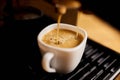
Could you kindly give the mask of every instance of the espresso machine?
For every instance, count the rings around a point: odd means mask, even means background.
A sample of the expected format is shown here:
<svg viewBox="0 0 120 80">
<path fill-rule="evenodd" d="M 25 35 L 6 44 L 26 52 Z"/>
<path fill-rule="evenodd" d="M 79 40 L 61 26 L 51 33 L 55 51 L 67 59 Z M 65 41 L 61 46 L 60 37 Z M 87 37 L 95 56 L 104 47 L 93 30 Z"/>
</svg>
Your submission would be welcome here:
<svg viewBox="0 0 120 80">
<path fill-rule="evenodd" d="M 68 23 L 76 25 L 77 19 L 77 15 L 78 11 L 81 11 L 85 13 L 90 14 L 91 12 L 98 16 L 99 17 L 103 19 L 112 25 L 116 28 L 119 29 L 119 18 L 120 20 L 119 13 L 119 5 L 118 3 L 120 2 L 115 1 L 111 2 L 113 1 L 100 1 L 102 0 L 94 1 L 96 0 L 92 1 L 86 0 L 66 0 L 64 1 L 64 0 L 59 2 L 59 0 L 31 0 L 27 1 L 21 0 L 12 0 L 10 1 L 6 0 L 2 0 L 1 3 L 2 4 L 3 2 L 3 6 L 1 6 L 1 8 L 7 6 L 10 8 L 6 9 L 10 12 L 11 15 L 13 9 L 11 8 L 15 8 L 19 10 L 18 8 L 25 7 L 31 7 L 36 8 L 40 10 L 45 14 L 51 17 L 56 20 L 57 20 L 58 16 L 57 11 L 56 13 L 57 9 L 56 4 L 61 3 L 59 4 L 64 4 L 65 1 L 67 4 L 67 1 L 68 1 L 68 4 L 70 1 L 70 7 L 73 9 L 67 9 L 67 11 L 62 20 L 62 22 Z M 79 7 L 78 4 L 76 5 L 80 8 L 74 8 L 74 7 L 76 4 L 74 5 L 71 4 L 72 3 L 72 1 L 74 2 L 75 1 L 79 2 Z M 7 13 L 3 13 L 4 11 L 1 13 L 5 14 Z M 5 5 L 5 1 L 6 2 L 6 6 Z M 67 18 L 69 17 L 70 19 Z"/>
<path fill-rule="evenodd" d="M 115 79 L 120 72 L 120 55 L 116 52 L 102 45 L 97 43 L 89 38 L 88 37 L 87 43 L 84 54 L 81 61 L 77 67 L 73 72 L 67 74 L 53 73 L 48 73 L 43 70 L 41 66 L 41 56 L 38 47 L 37 43 L 36 38 L 39 32 L 46 26 L 53 23 L 56 23 L 58 18 L 59 12 L 60 14 L 59 9 L 61 7 L 56 7 L 54 2 L 51 0 L 6 0 L 6 5 L 4 9 L 2 20 L 4 21 L 4 23 L 0 28 L 0 37 L 1 35 L 0 44 L 1 49 L 0 51 L 2 58 L 5 58 L 1 61 L 3 61 L 2 67 L 4 74 L 2 75 L 7 76 L 12 79 L 43 80 L 95 80 L 111 80 Z M 94 13 L 98 16 L 116 26 L 115 28 L 119 29 L 119 27 L 117 19 L 114 19 L 115 17 L 119 19 L 120 18 L 116 15 L 119 13 L 113 13 L 115 12 L 118 7 L 115 5 L 111 7 L 111 4 L 102 0 L 93 0 L 95 1 L 87 0 L 80 0 L 79 3 L 80 5 L 76 7 L 67 9 L 66 13 L 63 12 L 62 22 L 65 23 L 76 25 L 78 18 L 78 11 L 88 14 Z M 65 1 L 75 1 L 73 0 L 62 0 Z M 114 14 L 115 15 L 111 17 L 107 17 L 112 15 Z M 112 12 L 111 13 L 111 8 L 114 11 Z M 4 79 L 7 78 L 7 77 L 4 77 Z M 108 5 L 107 7 L 105 6 Z"/>
</svg>

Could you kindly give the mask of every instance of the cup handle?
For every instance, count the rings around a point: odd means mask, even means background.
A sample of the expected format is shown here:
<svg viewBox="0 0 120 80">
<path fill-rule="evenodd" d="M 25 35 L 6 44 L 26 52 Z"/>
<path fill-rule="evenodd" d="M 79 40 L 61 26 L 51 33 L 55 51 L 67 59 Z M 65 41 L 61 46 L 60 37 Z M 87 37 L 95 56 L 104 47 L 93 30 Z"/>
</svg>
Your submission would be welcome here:
<svg viewBox="0 0 120 80">
<path fill-rule="evenodd" d="M 42 66 L 45 71 L 50 72 L 55 72 L 57 71 L 53 68 L 51 68 L 50 63 L 51 65 L 51 61 L 54 56 L 54 54 L 50 52 L 49 52 L 45 53 L 45 54 L 42 59 Z"/>
</svg>

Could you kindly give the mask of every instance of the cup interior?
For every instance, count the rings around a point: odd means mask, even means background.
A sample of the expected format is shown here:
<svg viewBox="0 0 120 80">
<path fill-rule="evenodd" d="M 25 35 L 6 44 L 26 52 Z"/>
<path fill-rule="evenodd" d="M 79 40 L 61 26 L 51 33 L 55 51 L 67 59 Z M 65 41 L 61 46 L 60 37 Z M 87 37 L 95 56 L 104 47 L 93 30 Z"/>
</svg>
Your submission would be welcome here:
<svg viewBox="0 0 120 80">
<path fill-rule="evenodd" d="M 78 31 L 78 33 L 82 35 L 83 37 L 83 39 L 81 43 L 83 43 L 83 41 L 87 39 L 87 33 L 84 29 L 80 28 L 77 28 L 76 26 L 68 24 L 60 23 L 60 29 L 65 29 L 70 30 L 75 32 Z M 42 42 L 42 37 L 47 33 L 52 30 L 57 29 L 57 23 L 53 23 L 55 24 L 51 24 L 46 27 L 40 32 L 38 36 L 38 40 L 39 42 L 44 44 L 43 40 Z M 46 44 L 45 43 L 45 45 L 46 45 Z"/>
</svg>

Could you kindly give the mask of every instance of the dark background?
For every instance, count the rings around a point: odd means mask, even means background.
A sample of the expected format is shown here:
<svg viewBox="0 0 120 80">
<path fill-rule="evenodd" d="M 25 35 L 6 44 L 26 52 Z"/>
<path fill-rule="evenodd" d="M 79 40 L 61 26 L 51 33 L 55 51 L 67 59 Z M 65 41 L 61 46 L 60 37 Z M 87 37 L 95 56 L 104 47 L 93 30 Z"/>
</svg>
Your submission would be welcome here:
<svg viewBox="0 0 120 80">
<path fill-rule="evenodd" d="M 116 28 L 119 29 L 120 29 L 120 24 L 119 26 L 120 20 L 120 5 L 118 0 L 80 0 L 82 4 L 82 9 L 85 10 L 91 11 L 101 18 L 105 20 Z"/>
</svg>

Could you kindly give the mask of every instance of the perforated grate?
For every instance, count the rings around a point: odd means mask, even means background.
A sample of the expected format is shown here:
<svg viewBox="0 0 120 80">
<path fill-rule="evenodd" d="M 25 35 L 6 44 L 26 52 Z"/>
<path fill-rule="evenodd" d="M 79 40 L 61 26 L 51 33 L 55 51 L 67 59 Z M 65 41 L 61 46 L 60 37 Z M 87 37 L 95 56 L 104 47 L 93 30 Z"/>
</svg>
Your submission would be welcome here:
<svg viewBox="0 0 120 80">
<path fill-rule="evenodd" d="M 41 72 L 35 73 L 34 71 L 33 77 L 34 75 L 34 79 L 41 80 L 108 80 L 116 76 L 120 71 L 120 55 L 113 51 L 94 42 L 90 40 L 88 40 L 87 43 L 84 54 L 81 61 L 77 67 L 73 72 L 67 74 L 51 73 L 44 72 L 44 70 L 40 69 Z"/>
</svg>

